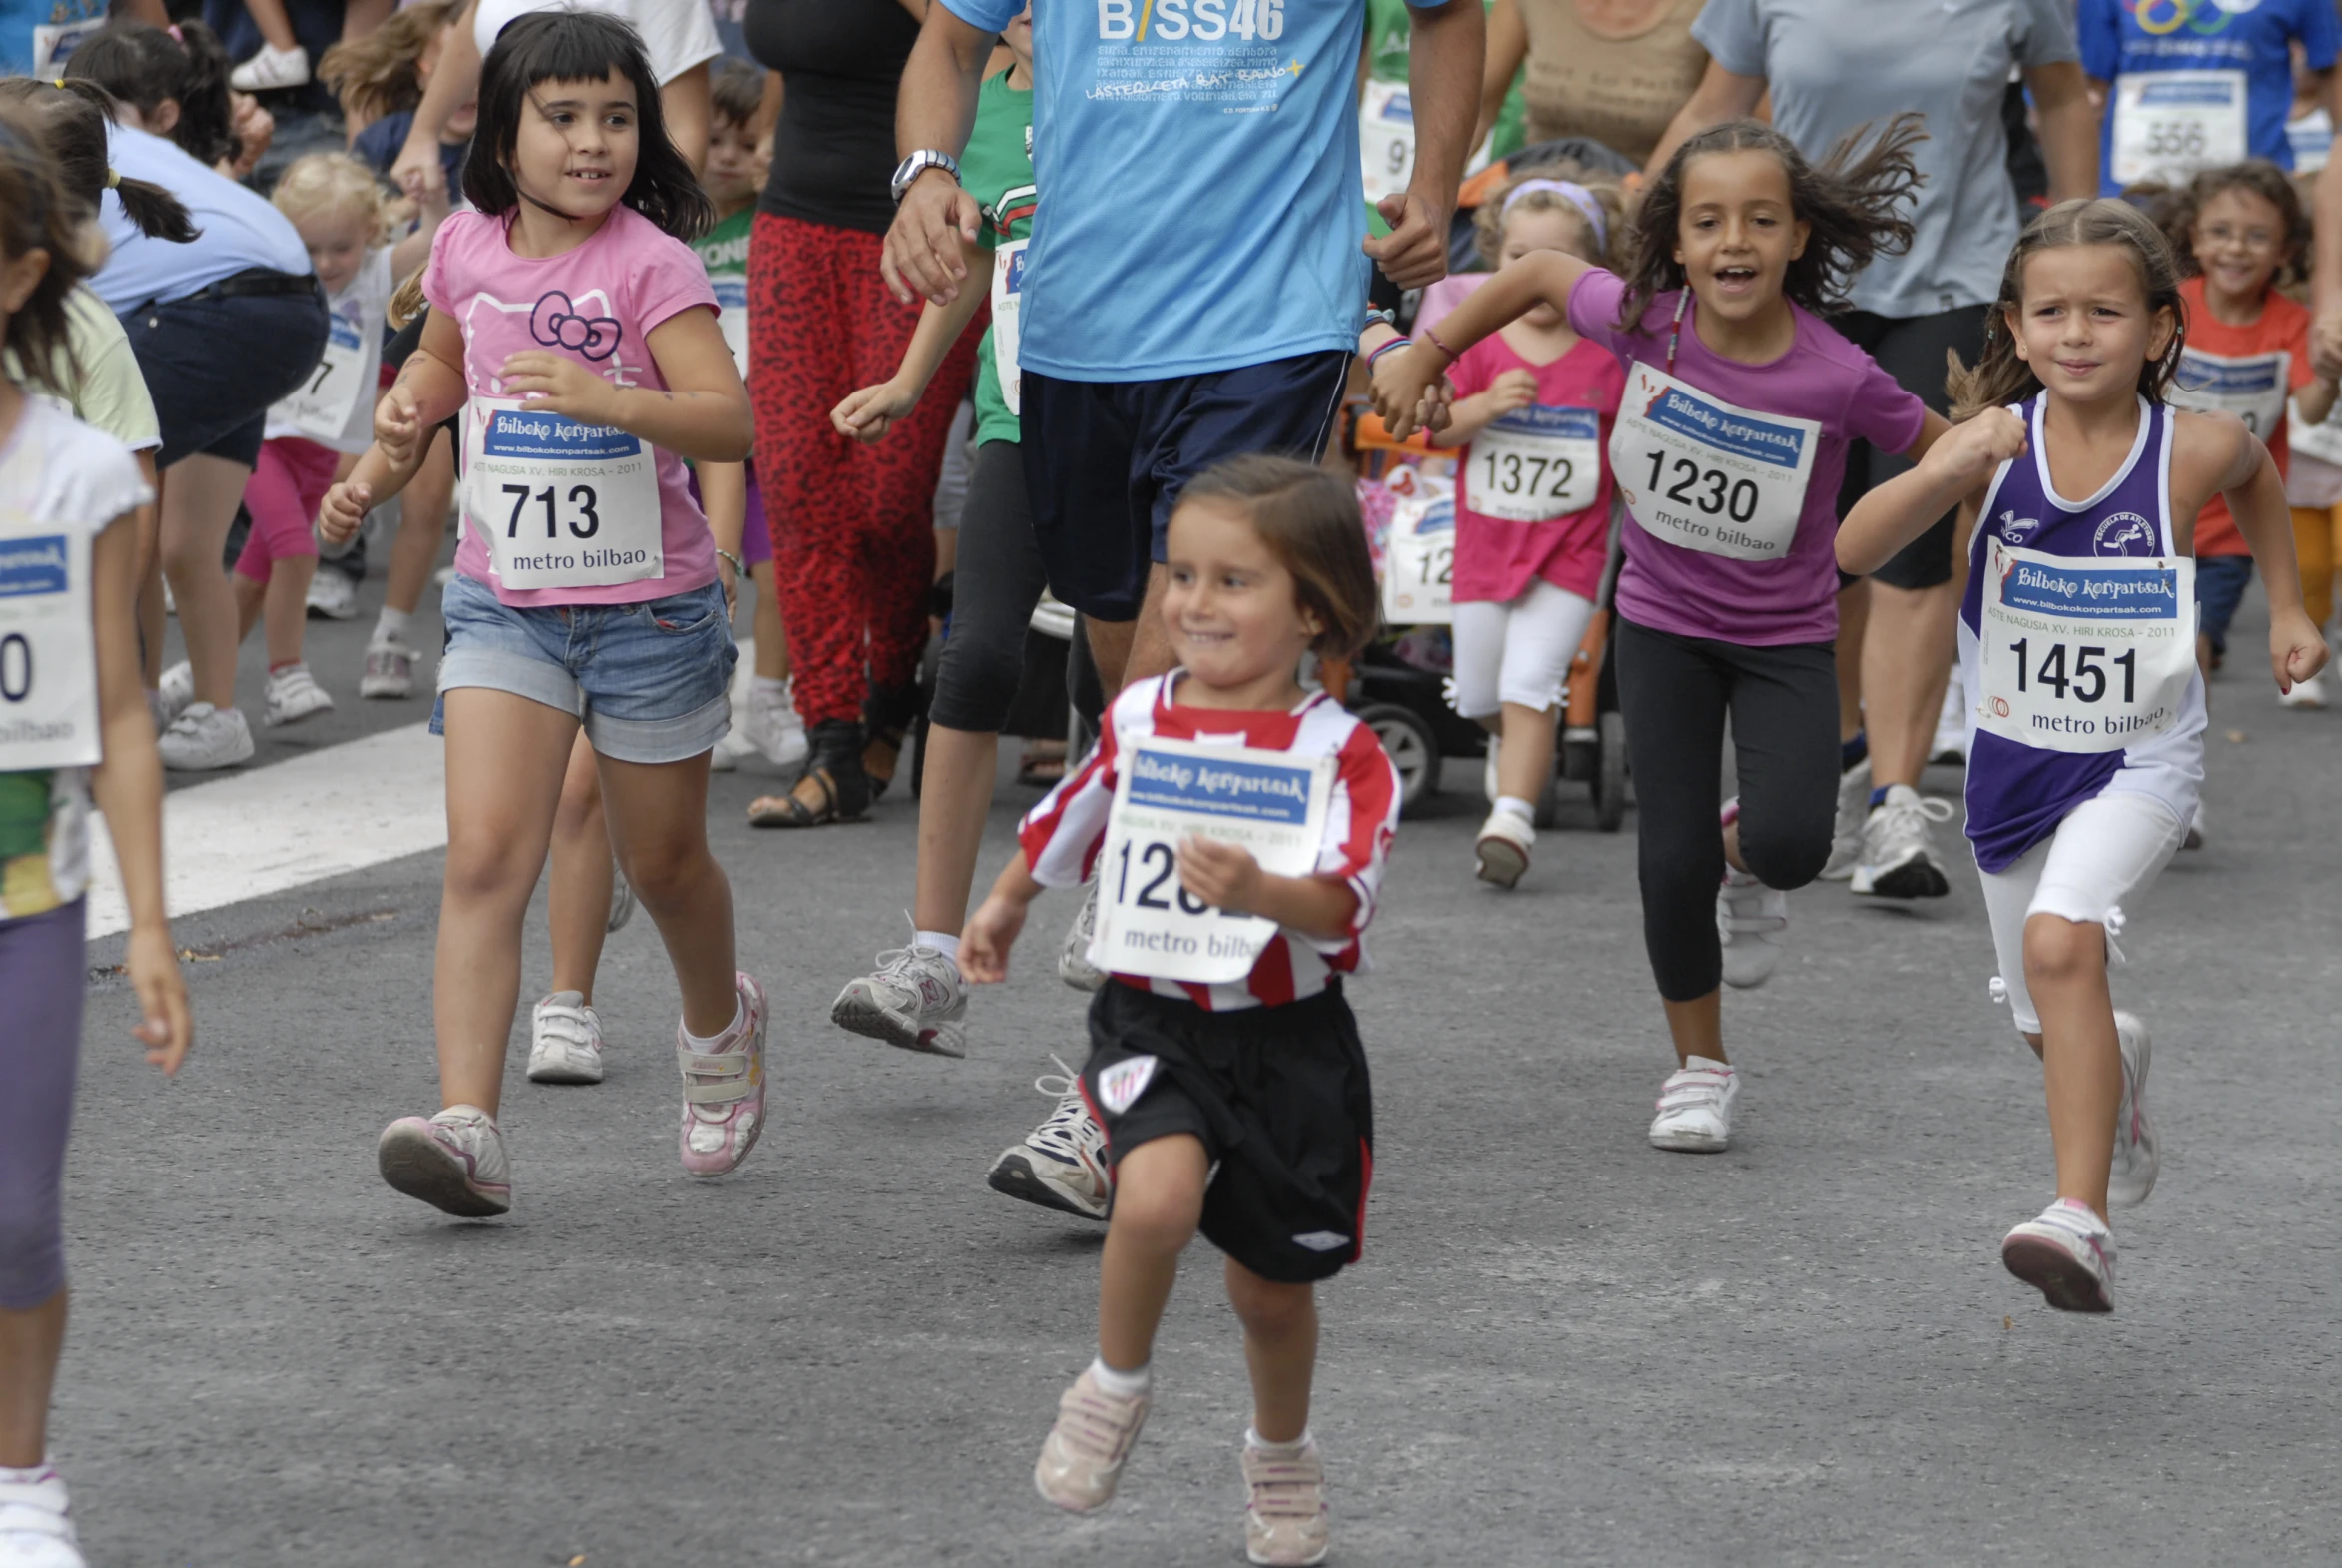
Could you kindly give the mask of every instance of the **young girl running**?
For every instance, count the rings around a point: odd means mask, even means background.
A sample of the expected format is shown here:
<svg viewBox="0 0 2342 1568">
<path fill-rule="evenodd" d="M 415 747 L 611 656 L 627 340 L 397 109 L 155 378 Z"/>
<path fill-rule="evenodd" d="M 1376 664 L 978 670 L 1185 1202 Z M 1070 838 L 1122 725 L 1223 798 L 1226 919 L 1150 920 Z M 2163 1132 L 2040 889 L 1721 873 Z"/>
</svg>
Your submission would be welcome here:
<svg viewBox="0 0 2342 1568">
<path fill-rule="evenodd" d="M 2064 202 L 2031 222 L 2010 254 L 1980 364 L 1953 377 L 1957 427 L 1913 470 L 1872 491 L 1845 521 L 1837 554 L 1848 571 L 1869 571 L 1956 502 L 1977 518 L 1959 634 L 1965 688 L 1974 698 L 1966 782 L 1967 832 L 1975 850 L 2004 993 L 2017 1026 L 2042 1062 L 2056 1166 L 2056 1201 L 2003 1239 L 2004 1264 L 2061 1310 L 2110 1312 L 2115 1256 L 2107 1210 L 2148 1197 L 2160 1160 L 2144 1097 L 2151 1045 L 2143 1023 L 2111 1005 L 2108 971 L 2126 915 L 2180 844 L 2203 777 L 2204 682 L 2193 657 L 2192 534 L 2207 502 L 2218 495 L 2261 564 L 2270 605 L 2269 664 L 2280 691 L 2319 672 L 2328 651 L 2302 607 L 2283 483 L 2268 450 L 2238 418 L 2171 409 L 2164 399 L 2182 356 L 2186 325 L 2173 255 L 2161 232 L 2127 203 L 2099 200 Z"/>
<path fill-rule="evenodd" d="M 0 728 L 0 988 L 10 1012 L 0 1036 L 0 1558 L 62 1568 L 82 1565 L 64 1481 L 46 1459 L 46 1419 L 67 1313 L 60 1200 L 85 993 L 84 939 L 90 805 L 95 797 L 114 845 L 132 920 L 125 961 L 144 1019 L 134 1032 L 157 1067 L 174 1074 L 193 1039 L 187 999 L 164 913 L 160 770 L 140 677 L 134 607 L 138 542 L 132 513 L 153 495 L 128 451 L 48 401 L 72 395 L 69 299 L 101 248 L 86 219 L 95 214 L 59 180 L 32 119 L 0 108 L 0 344 L 25 378 L 0 377 L 0 694 L 8 703 Z"/>
<path fill-rule="evenodd" d="M 1625 383 L 1622 366 L 1606 349 L 1577 335 L 1557 305 L 1542 302 L 1461 354 L 1447 377 L 1456 396 L 1448 429 L 1430 438 L 1434 447 L 1461 447 L 1452 582 L 1456 710 L 1491 731 L 1498 790 L 1476 844 L 1477 876 L 1499 887 L 1513 888 L 1530 864 L 1535 804 L 1553 770 L 1555 729 L 1564 681 L 1592 615 L 1606 561 L 1612 479 L 1604 454 Z M 1479 210 L 1479 249 L 1501 267 L 1540 250 L 1565 253 L 1601 266 L 1623 218 L 1615 186 L 1590 186 L 1541 165 L 1489 198 Z"/>
<path fill-rule="evenodd" d="M 268 663 L 263 722 L 271 727 L 296 722 L 335 706 L 304 661 L 308 590 L 319 561 L 313 522 L 326 489 L 370 444 L 386 316 L 394 281 L 426 260 L 438 223 L 448 215 L 445 201 L 426 197 L 422 220 L 412 233 L 390 244 L 381 188 L 366 167 L 344 154 L 312 154 L 296 160 L 282 174 L 271 200 L 300 233 L 329 304 L 329 337 L 321 363 L 298 391 L 271 408 L 263 446 L 243 498 L 252 526 L 232 572 L 240 641 L 264 623 Z M 165 674 L 161 688 L 166 703 L 183 707 L 193 696 L 192 666 L 184 662 Z"/>
<path fill-rule="evenodd" d="M 1128 687 L 1112 704 L 1099 746 L 1021 825 L 1023 847 L 967 926 L 961 954 L 971 981 L 1002 981 L 1009 951 L 1041 886 L 1078 887 L 1095 861 L 1103 893 L 1090 960 L 1114 975 L 1094 999 L 1082 1093 L 1106 1130 L 1119 1177 L 1102 1263 L 1098 1355 L 1064 1395 L 1035 1472 L 1043 1497 L 1076 1513 L 1108 1503 L 1150 1407 L 1153 1344 L 1182 1250 L 1198 1228 L 1226 1254 L 1225 1289 L 1242 1326 L 1255 1403 L 1240 1462 L 1249 1488 L 1245 1547 L 1252 1563 L 1315 1564 L 1329 1550 L 1322 1463 L 1307 1426 L 1318 1328 L 1312 1286 L 1360 1256 L 1373 1136 L 1367 1066 L 1340 977 L 1357 970 L 1398 811 L 1398 778 L 1373 734 L 1324 694 L 1305 695 L 1295 676 L 1301 654 L 1351 655 L 1375 628 L 1378 600 L 1354 496 L 1329 473 L 1286 459 L 1253 455 L 1225 463 L 1189 482 L 1170 523 L 1163 626 L 1182 667 Z"/>
<path fill-rule="evenodd" d="M 434 981 L 443 1110 L 393 1122 L 380 1139 L 380 1169 L 390 1185 L 454 1214 L 494 1215 L 510 1208 L 510 1173 L 496 1116 L 518 987 L 524 911 L 546 856 L 563 776 L 580 722 L 598 757 L 612 838 L 630 883 L 660 929 L 683 992 L 681 1162 L 694 1176 L 721 1176 L 746 1158 L 763 1127 L 765 996 L 735 967 L 730 888 L 704 839 L 708 754 L 727 726 L 732 647 L 708 523 L 691 501 L 683 458 L 738 463 L 749 450 L 748 400 L 718 327 L 706 274 L 683 239 L 708 227 L 709 204 L 667 135 L 643 46 L 626 24 L 594 13 L 559 11 L 523 16 L 503 32 L 482 68 L 479 145 L 464 175 L 469 211 L 442 225 L 423 284 L 432 307 L 418 347 L 377 412 L 375 444 L 322 508 L 323 530 L 340 540 L 415 470 L 427 432 L 459 407 L 464 411 L 466 528 L 441 605 L 448 636 L 434 726 L 447 736 L 449 847 Z"/>
<path fill-rule="evenodd" d="M 1639 208 L 1631 280 L 1551 250 L 1517 259 L 1410 347 L 1379 354 L 1374 398 L 1399 435 L 1413 427 L 1449 363 L 1539 303 L 1566 308 L 1570 328 L 1618 357 L 1628 378 L 1608 456 L 1630 516 L 1616 597 L 1618 682 L 1640 807 L 1639 864 L 1646 942 L 1681 1067 L 1664 1082 L 1649 1140 L 1662 1150 L 1723 1151 L 1739 1082 L 1723 1051 L 1719 983 L 1761 985 L 1778 963 L 1789 890 L 1815 879 L 1830 852 L 1841 759 L 1835 655 L 1835 499 L 1851 439 L 1916 458 L 1945 425 L 1821 319 L 1871 257 L 1908 243 L 1916 117 L 1902 116 L 1873 138 L 1859 131 L 1816 167 L 1770 127 L 1739 120 L 1682 144 Z M 1726 715 L 1730 714 L 1741 795 L 1716 822 Z"/>
</svg>

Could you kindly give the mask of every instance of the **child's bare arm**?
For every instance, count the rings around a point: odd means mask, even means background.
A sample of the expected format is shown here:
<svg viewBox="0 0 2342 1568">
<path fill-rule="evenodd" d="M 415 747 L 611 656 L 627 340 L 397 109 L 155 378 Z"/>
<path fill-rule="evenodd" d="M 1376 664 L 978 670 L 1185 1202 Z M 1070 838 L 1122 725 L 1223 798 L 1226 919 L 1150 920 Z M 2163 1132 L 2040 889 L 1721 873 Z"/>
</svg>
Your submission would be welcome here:
<svg viewBox="0 0 2342 1568">
<path fill-rule="evenodd" d="M 1202 901 L 1231 914 L 1252 914 L 1273 920 L 1280 926 L 1323 941 L 1336 941 L 1350 934 L 1358 909 L 1357 893 L 1342 879 L 1318 876 L 1292 877 L 1264 872 L 1250 853 L 1241 847 L 1191 835 L 1178 846 L 1176 863 L 1182 887 Z"/>
<path fill-rule="evenodd" d="M 2326 643 L 2304 608 L 2289 507 L 2275 462 L 2263 443 L 2232 416 L 2180 415 L 2213 442 L 2213 457 L 2222 463 L 2217 485 L 2261 572 L 2270 613 L 2269 645 L 2272 674 L 2281 692 L 2319 672 L 2328 660 Z"/>
<path fill-rule="evenodd" d="M 1008 954 L 1022 928 L 1030 904 L 1042 893 L 1042 886 L 1031 875 L 1027 856 L 1022 848 L 997 879 L 986 899 L 963 928 L 959 967 L 971 983 L 988 984 L 1005 980 Z"/>
<path fill-rule="evenodd" d="M 1923 452 L 1915 466 L 1867 493 L 1842 523 L 1835 542 L 1839 568 L 1851 574 L 1868 575 L 1961 501 L 1973 499 L 1998 463 L 2025 451 L 2029 436 L 2022 420 L 2005 408 L 1992 408 L 1931 440 L 1927 424 L 1913 450 Z"/>
<path fill-rule="evenodd" d="M 1376 407 L 1396 438 L 1404 439 L 1416 426 L 1415 412 L 1424 395 L 1453 360 L 1474 345 L 1542 302 L 1564 310 L 1575 283 L 1595 265 L 1560 251 L 1538 251 L 1508 264 L 1436 325 L 1418 328 L 1411 347 L 1385 355 L 1377 363 L 1372 387 Z"/>
</svg>

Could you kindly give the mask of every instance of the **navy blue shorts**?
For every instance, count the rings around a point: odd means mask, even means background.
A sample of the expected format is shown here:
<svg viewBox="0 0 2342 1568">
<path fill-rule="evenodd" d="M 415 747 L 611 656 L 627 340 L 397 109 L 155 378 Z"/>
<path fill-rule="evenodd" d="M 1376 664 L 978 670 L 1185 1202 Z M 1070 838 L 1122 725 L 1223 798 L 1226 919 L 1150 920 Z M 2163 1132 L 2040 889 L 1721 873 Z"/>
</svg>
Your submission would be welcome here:
<svg viewBox="0 0 2342 1568">
<path fill-rule="evenodd" d="M 1260 364 L 1162 380 L 1122 383 L 1077 382 L 1024 371 L 1021 399 L 1021 443 L 1036 539 L 1056 598 L 1101 621 L 1132 621 L 1141 613 L 1151 563 L 1163 560 L 1168 519 L 1185 482 L 1223 460 L 1250 453 L 1275 453 L 1315 462 L 1334 426 L 1352 358 L 1347 351 L 1321 351 Z"/>
<path fill-rule="evenodd" d="M 326 345 L 329 318 L 322 293 L 215 298 L 202 296 L 144 307 L 120 318 L 156 409 L 162 444 L 156 455 L 157 469 L 167 469 L 190 455 L 209 454 L 246 468 L 256 465 L 271 405 L 300 388 L 319 364 Z"/>
<path fill-rule="evenodd" d="M 2195 595 L 2199 611 L 2199 629 L 2207 638 L 2214 653 L 2225 654 L 2226 634 L 2253 574 L 2254 561 L 2250 555 L 2216 555 L 2197 557 L 2195 573 Z"/>
</svg>

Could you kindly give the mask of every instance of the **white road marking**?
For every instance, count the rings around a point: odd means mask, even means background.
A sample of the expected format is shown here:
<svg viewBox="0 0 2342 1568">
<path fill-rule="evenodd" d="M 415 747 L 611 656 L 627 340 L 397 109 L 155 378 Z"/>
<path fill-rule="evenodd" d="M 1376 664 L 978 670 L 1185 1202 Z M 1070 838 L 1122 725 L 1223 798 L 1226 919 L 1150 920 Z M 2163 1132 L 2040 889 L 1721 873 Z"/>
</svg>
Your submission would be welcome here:
<svg viewBox="0 0 2342 1568">
<path fill-rule="evenodd" d="M 291 760 L 171 792 L 165 798 L 166 904 L 174 918 L 258 898 L 446 845 L 443 745 L 419 723 L 377 733 Z M 111 841 L 103 831 L 92 832 L 88 933 L 91 939 L 127 930 L 129 921 Z"/>
</svg>

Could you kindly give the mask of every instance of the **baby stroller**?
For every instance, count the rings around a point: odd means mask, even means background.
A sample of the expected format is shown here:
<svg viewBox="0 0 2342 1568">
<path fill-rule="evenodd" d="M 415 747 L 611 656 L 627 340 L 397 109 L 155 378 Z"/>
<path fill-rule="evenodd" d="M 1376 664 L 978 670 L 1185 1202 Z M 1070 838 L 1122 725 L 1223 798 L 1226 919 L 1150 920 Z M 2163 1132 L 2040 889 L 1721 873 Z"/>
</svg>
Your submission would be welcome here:
<svg viewBox="0 0 2342 1568">
<path fill-rule="evenodd" d="M 1456 713 L 1449 699 L 1452 660 L 1446 592 L 1453 551 L 1453 457 L 1432 449 L 1420 433 L 1403 442 L 1392 441 L 1382 421 L 1361 401 L 1345 407 L 1344 444 L 1356 455 L 1368 502 L 1368 525 L 1384 600 L 1385 628 L 1347 668 L 1326 670 L 1324 684 L 1378 735 L 1402 778 L 1401 814 L 1413 814 L 1436 793 L 1444 760 L 1486 758 L 1488 732 Z M 1600 831 L 1615 832 L 1623 822 L 1627 793 L 1627 753 L 1608 635 L 1612 597 L 1621 558 L 1619 542 L 1622 514 L 1614 502 L 1608 558 L 1594 615 L 1569 669 L 1554 772 L 1537 799 L 1536 827 L 1553 826 L 1564 782 L 1588 787 Z M 1386 507 L 1374 498 L 1376 489 L 1390 499 Z"/>
</svg>

